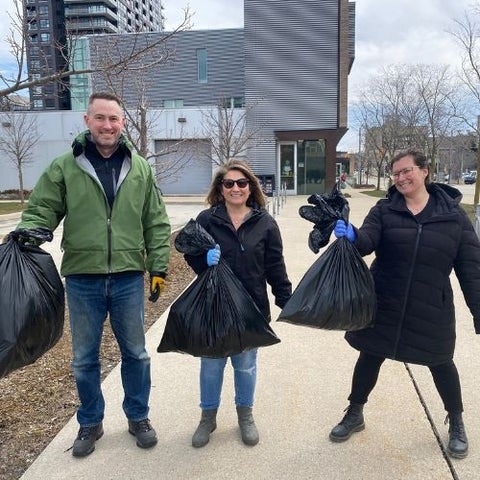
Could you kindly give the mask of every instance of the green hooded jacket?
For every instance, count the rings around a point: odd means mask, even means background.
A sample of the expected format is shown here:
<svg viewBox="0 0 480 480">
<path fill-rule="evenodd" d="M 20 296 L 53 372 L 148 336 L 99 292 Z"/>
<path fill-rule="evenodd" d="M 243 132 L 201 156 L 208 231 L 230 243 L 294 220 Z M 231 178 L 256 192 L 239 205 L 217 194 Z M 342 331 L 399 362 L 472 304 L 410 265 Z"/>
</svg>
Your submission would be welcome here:
<svg viewBox="0 0 480 480">
<path fill-rule="evenodd" d="M 171 227 L 152 169 L 148 162 L 136 153 L 123 135 L 119 140 L 126 153 L 119 177 L 113 208 L 109 206 L 106 195 L 93 167 L 83 153 L 89 132 L 85 131 L 76 138 L 72 145 L 72 149 L 53 160 L 40 177 L 32 192 L 18 228 L 44 227 L 54 231 L 63 219 L 62 256 L 61 274 L 65 276 L 73 274 L 105 274 L 129 271 L 146 271 L 166 274 L 169 260 Z"/>
</svg>

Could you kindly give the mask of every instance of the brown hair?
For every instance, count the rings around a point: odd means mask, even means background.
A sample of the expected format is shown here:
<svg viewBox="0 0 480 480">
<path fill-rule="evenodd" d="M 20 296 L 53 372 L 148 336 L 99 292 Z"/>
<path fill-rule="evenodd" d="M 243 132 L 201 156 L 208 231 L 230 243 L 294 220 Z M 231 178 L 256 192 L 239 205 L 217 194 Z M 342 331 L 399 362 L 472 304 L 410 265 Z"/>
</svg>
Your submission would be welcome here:
<svg viewBox="0 0 480 480">
<path fill-rule="evenodd" d="M 88 102 L 89 107 L 93 102 L 93 101 L 97 99 L 101 99 L 111 101 L 115 101 L 122 108 L 122 104 L 119 98 L 115 95 L 111 93 L 107 92 L 96 92 L 91 94 L 88 101 Z"/>
<path fill-rule="evenodd" d="M 266 199 L 258 179 L 253 172 L 247 162 L 233 159 L 220 166 L 216 171 L 211 184 L 210 189 L 206 197 L 206 203 L 210 205 L 216 205 L 224 202 L 224 198 L 222 192 L 222 181 L 227 172 L 234 170 L 240 171 L 250 182 L 250 195 L 247 201 L 247 206 L 254 206 L 265 207 L 266 203 Z"/>
</svg>

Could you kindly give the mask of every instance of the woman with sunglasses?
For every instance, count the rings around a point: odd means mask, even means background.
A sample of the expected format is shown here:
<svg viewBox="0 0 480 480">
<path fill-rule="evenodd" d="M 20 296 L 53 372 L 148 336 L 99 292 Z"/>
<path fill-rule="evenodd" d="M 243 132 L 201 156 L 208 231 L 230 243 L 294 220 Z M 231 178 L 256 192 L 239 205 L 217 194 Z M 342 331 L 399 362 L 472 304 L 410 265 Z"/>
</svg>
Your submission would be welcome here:
<svg viewBox="0 0 480 480">
<path fill-rule="evenodd" d="M 221 256 L 241 281 L 266 319 L 270 321 L 270 309 L 266 283 L 270 285 L 277 305 L 282 309 L 291 295 L 292 287 L 287 275 L 283 255 L 283 247 L 279 229 L 275 220 L 265 209 L 266 201 L 258 179 L 245 161 L 231 160 L 216 171 L 205 201 L 211 206 L 199 214 L 197 220 L 212 236 L 218 244 L 203 257 L 185 255 L 186 260 L 197 274 L 218 263 Z M 230 357 L 234 372 L 235 401 L 242 441 L 247 445 L 256 445 L 259 440 L 259 434 L 253 418 L 252 411 L 256 381 L 256 369 L 257 349 L 251 349 Z M 228 358 L 201 358 L 200 377 L 200 406 L 202 411 L 200 423 L 192 438 L 192 446 L 201 448 L 209 442 L 210 433 L 216 429 L 216 416 L 220 401 L 224 371 Z"/>
<path fill-rule="evenodd" d="M 460 206 L 462 195 L 457 189 L 444 184 L 430 183 L 428 163 L 424 155 L 416 151 L 407 151 L 394 157 L 391 162 L 392 183 L 386 199 L 382 199 L 372 208 L 359 229 L 339 219 L 334 230 L 336 237 L 344 236 L 354 244 L 363 256 L 376 252 L 371 268 L 375 283 L 377 306 L 374 327 L 346 333 L 346 341 L 361 353 L 354 369 L 348 409 L 342 420 L 330 433 L 330 439 L 335 442 L 346 441 L 353 433 L 365 429 L 363 408 L 376 383 L 381 366 L 386 358 L 426 366 L 430 371 L 445 408 L 449 425 L 448 454 L 455 458 L 465 458 L 468 453 L 468 442 L 462 417 L 463 407 L 461 389 L 458 372 L 453 360 L 456 334 L 453 295 L 449 277 L 453 268 L 459 281 L 468 306 L 473 315 L 475 332 L 480 334 L 480 243 L 470 220 Z"/>
</svg>

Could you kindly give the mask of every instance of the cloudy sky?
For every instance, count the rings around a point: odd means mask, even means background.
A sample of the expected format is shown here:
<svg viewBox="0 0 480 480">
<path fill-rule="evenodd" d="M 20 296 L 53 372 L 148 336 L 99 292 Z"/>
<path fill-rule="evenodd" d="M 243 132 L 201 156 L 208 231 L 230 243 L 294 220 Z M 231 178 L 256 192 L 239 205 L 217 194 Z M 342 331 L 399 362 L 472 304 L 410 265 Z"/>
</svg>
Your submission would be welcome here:
<svg viewBox="0 0 480 480">
<path fill-rule="evenodd" d="M 454 30 L 454 19 L 462 20 L 464 13 L 472 4 L 480 2 L 472 0 L 359 0 L 356 3 L 356 57 L 349 79 L 350 99 L 355 99 L 355 92 L 369 77 L 377 72 L 380 66 L 395 63 L 429 63 L 458 65 L 461 52 L 448 31 Z M 192 15 L 193 28 L 198 29 L 221 28 L 238 28 L 243 26 L 243 0 L 164 0 L 167 30 L 177 26 L 183 18 L 184 9 L 188 6 Z M 8 24 L 5 20 L 0 23 L 0 69 L 5 70 L 9 57 L 4 39 L 8 31 Z M 357 134 L 352 127 L 341 142 L 338 148 L 347 150 L 354 149 L 358 143 Z M 12 6 L 13 0 L 0 0 L 0 18 L 6 18 L 6 13 Z"/>
</svg>

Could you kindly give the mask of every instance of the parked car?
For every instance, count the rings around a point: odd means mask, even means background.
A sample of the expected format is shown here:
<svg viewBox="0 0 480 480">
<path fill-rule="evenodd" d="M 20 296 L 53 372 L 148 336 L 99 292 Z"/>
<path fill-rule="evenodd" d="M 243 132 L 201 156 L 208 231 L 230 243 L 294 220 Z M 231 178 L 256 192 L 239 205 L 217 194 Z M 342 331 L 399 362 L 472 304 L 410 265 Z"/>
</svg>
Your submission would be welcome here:
<svg viewBox="0 0 480 480">
<path fill-rule="evenodd" d="M 472 184 L 476 183 L 476 174 L 474 173 L 470 173 L 464 177 L 464 183 L 467 184 Z"/>
</svg>

